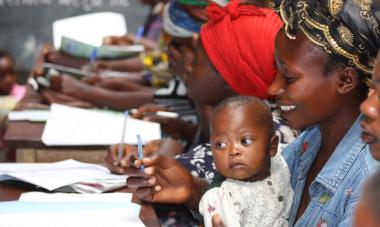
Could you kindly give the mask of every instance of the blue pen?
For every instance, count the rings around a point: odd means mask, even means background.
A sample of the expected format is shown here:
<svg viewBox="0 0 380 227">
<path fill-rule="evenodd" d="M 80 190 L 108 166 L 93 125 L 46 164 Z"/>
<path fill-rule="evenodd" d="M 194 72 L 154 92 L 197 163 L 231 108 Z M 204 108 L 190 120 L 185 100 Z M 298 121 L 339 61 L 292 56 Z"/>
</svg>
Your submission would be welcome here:
<svg viewBox="0 0 380 227">
<path fill-rule="evenodd" d="M 93 72 L 94 71 L 94 67 L 95 61 L 97 57 L 97 48 L 93 48 L 92 52 L 91 53 L 89 65 L 90 67 L 90 72 Z"/>
<path fill-rule="evenodd" d="M 140 160 L 144 159 L 143 158 L 143 150 L 141 137 L 138 133 L 137 135 L 138 149 L 138 155 Z M 144 171 L 144 167 L 142 164 L 140 167 L 141 172 L 142 171 Z"/>
<path fill-rule="evenodd" d="M 139 26 L 137 29 L 135 36 L 135 44 L 136 44 L 140 43 L 141 39 L 143 36 L 144 30 L 144 26 Z"/>
</svg>

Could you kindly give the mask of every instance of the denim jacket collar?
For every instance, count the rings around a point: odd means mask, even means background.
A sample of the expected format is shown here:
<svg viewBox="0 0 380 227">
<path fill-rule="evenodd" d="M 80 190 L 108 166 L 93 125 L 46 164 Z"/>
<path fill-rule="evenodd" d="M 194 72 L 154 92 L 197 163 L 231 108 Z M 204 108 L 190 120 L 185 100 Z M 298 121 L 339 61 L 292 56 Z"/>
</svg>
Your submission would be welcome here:
<svg viewBox="0 0 380 227">
<path fill-rule="evenodd" d="M 315 181 L 321 184 L 328 189 L 335 193 L 338 187 L 343 180 L 347 174 L 353 163 L 363 148 L 366 144 L 361 141 L 360 137 L 361 133 L 360 124 L 361 115 L 360 115 L 340 142 L 331 156 L 316 178 Z M 301 166 L 304 162 L 308 168 L 305 172 L 305 176 L 320 148 L 321 144 L 321 136 L 319 128 L 313 136 L 313 140 L 309 147 L 311 152 L 305 153 L 301 158 Z M 341 165 L 337 165 L 334 163 L 342 163 Z"/>
</svg>

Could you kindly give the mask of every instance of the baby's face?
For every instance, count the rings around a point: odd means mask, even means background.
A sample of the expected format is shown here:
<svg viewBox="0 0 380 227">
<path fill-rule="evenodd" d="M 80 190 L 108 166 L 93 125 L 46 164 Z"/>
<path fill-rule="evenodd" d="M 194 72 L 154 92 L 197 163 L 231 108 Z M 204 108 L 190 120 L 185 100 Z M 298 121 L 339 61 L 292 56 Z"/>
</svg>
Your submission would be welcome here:
<svg viewBox="0 0 380 227">
<path fill-rule="evenodd" d="M 211 140 L 213 157 L 217 169 L 220 174 L 228 178 L 239 180 L 251 181 L 255 181 L 266 177 L 270 169 L 271 145 L 271 138 L 268 127 L 263 126 L 267 124 L 258 124 L 255 120 L 255 114 L 257 114 L 252 106 L 240 106 L 236 108 L 227 107 L 215 114 L 211 122 Z"/>
<path fill-rule="evenodd" d="M 10 92 L 13 86 L 16 82 L 16 77 L 14 69 L 14 63 L 12 59 L 8 57 L 2 57 L 4 58 L 0 58 L 0 95 L 8 95 Z"/>
</svg>

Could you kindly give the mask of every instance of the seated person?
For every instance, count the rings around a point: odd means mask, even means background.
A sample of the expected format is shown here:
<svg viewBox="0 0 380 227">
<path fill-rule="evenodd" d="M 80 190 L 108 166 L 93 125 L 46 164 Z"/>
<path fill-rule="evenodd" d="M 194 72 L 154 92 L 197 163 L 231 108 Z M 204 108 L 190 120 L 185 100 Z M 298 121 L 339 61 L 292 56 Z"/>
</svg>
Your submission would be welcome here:
<svg viewBox="0 0 380 227">
<path fill-rule="evenodd" d="M 354 217 L 353 223 L 352 227 L 375 227 L 380 226 L 380 208 L 378 200 L 380 197 L 380 170 L 379 170 L 370 177 L 364 186 L 363 194 L 358 203 Z"/>
<path fill-rule="evenodd" d="M 17 84 L 17 80 L 15 72 L 15 62 L 11 54 L 4 50 L 0 50 L 0 97 L 1 95 L 0 102 L 0 107 L 1 111 L 8 111 L 14 109 L 15 105 L 22 99 L 25 93 L 25 87 L 21 85 Z"/>
<path fill-rule="evenodd" d="M 275 42 L 275 57 L 279 72 L 269 88 L 269 93 L 275 97 L 281 108 L 281 113 L 291 127 L 302 130 L 302 134 L 282 152 L 291 172 L 291 183 L 295 193 L 289 216 L 289 226 L 351 226 L 354 210 L 361 195 L 363 183 L 378 167 L 379 163 L 372 158 L 368 146 L 360 140 L 360 121 L 362 117 L 359 111 L 359 105 L 366 99 L 368 90 L 365 83 L 370 75 L 379 46 L 376 38 L 379 34 L 376 28 L 379 23 L 378 7 L 368 7 L 360 1 L 348 1 L 331 11 L 328 2 L 308 0 L 278 0 L 282 17 L 286 25 L 277 35 Z M 205 181 L 190 175 L 184 168 L 171 158 L 163 156 L 156 156 L 134 161 L 134 166 L 138 168 L 142 163 L 145 167 L 145 176 L 136 174 L 136 170 L 131 168 L 127 172 L 128 176 L 127 185 L 136 189 L 136 195 L 147 201 L 166 203 L 184 203 L 194 210 L 198 209 L 200 199 L 208 185 Z M 363 12 L 374 20 L 363 17 Z M 362 52 L 361 46 L 366 47 L 366 51 Z M 255 35 L 250 38 L 256 39 Z"/>
<path fill-rule="evenodd" d="M 10 53 L 4 50 L 0 50 L 0 162 L 8 161 L 13 161 L 15 157 L 11 149 L 5 144 L 3 140 L 3 136 L 6 130 L 7 126 L 7 118 L 8 112 L 14 110 L 18 102 L 22 99 L 24 95 L 26 90 L 24 86 L 17 84 L 17 80 L 15 70 L 15 62 L 13 58 Z"/>
<path fill-rule="evenodd" d="M 286 226 L 292 201 L 293 193 L 290 183 L 290 173 L 285 161 L 277 154 L 278 138 L 274 132 L 272 116 L 270 108 L 259 99 L 251 96 L 233 96 L 224 100 L 214 109 L 210 126 L 211 130 L 211 142 L 213 158 L 218 173 L 224 178 L 219 187 L 215 187 L 207 191 L 203 196 L 199 205 L 199 211 L 203 215 L 205 227 L 212 227 L 212 218 L 214 214 L 218 214 L 225 226 L 265 226 L 269 227 L 276 226 Z"/>
</svg>

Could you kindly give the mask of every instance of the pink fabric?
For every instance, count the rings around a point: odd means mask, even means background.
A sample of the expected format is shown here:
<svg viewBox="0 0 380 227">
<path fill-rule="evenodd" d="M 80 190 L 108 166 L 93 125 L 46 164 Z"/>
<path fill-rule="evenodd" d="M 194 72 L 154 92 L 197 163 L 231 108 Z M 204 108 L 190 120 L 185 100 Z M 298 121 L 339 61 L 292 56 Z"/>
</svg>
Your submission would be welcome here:
<svg viewBox="0 0 380 227">
<path fill-rule="evenodd" d="M 23 98 L 26 92 L 26 87 L 22 85 L 15 84 L 12 88 L 11 93 L 10 91 L 10 96 L 13 96 L 14 97 L 19 101 Z"/>
</svg>

